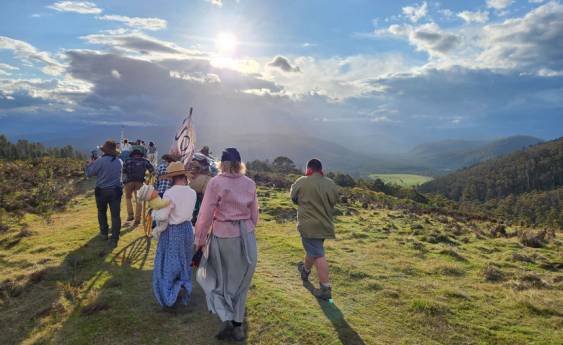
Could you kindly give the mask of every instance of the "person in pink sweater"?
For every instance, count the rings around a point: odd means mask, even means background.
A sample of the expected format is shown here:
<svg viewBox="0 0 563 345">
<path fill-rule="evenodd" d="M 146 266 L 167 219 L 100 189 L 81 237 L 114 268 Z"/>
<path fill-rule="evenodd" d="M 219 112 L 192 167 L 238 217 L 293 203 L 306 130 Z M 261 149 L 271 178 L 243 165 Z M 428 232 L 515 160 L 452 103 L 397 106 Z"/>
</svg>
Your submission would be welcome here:
<svg viewBox="0 0 563 345">
<path fill-rule="evenodd" d="M 195 233 L 195 242 L 198 249 L 205 249 L 202 262 L 197 274 L 197 280 L 205 291 L 208 308 L 212 313 L 217 314 L 224 325 L 216 337 L 221 340 L 230 339 L 240 341 L 245 339 L 243 324 L 247 294 L 256 267 L 257 253 L 255 230 L 259 215 L 255 182 L 244 175 L 245 169 L 238 151 L 234 148 L 228 148 L 222 153 L 220 168 L 221 173 L 209 181 L 206 190 L 199 213 Z"/>
</svg>

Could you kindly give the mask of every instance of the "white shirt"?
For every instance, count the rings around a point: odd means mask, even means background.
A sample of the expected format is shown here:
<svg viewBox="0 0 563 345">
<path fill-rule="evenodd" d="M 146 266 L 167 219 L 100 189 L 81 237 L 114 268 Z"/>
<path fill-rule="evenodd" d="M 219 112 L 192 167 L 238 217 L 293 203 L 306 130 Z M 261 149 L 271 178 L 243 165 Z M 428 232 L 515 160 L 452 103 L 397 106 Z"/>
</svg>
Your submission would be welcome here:
<svg viewBox="0 0 563 345">
<path fill-rule="evenodd" d="M 128 143 L 124 143 L 121 145 L 122 151 L 131 151 L 131 147 L 132 148 L 130 144 Z"/>
<path fill-rule="evenodd" d="M 164 193 L 163 198 L 171 201 L 171 205 L 165 208 L 153 211 L 153 216 L 156 221 L 168 221 L 169 224 L 179 224 L 187 221 L 191 221 L 196 201 L 196 192 L 188 186 L 176 185 L 170 188 Z"/>
</svg>

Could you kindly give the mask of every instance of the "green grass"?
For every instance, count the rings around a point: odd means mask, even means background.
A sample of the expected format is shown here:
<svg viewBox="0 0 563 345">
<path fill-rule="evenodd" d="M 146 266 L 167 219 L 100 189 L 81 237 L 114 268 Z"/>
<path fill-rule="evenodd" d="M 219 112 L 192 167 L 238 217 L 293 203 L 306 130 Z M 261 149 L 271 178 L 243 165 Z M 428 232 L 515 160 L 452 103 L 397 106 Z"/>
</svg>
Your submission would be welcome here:
<svg viewBox="0 0 563 345">
<path fill-rule="evenodd" d="M 453 219 L 430 215 L 418 215 L 388 209 L 366 210 L 359 204 L 339 206 L 343 214 L 354 214 L 338 217 L 336 224 L 338 240 L 326 242 L 333 283 L 334 304 L 319 302 L 305 289 L 294 266 L 304 255 L 294 222 L 295 210 L 285 191 L 259 189 L 262 213 L 257 231 L 259 260 L 247 304 L 248 344 L 558 344 L 563 337 L 563 276 L 559 271 L 542 268 L 561 261 L 561 234 L 545 248 L 523 248 L 516 238 L 477 238 L 467 224 L 458 223 L 465 231 L 458 235 L 451 233 Z M 50 224 L 35 216 L 26 216 L 21 224 L 10 224 L 10 229 L 0 234 L 0 332 L 3 344 L 215 344 L 213 336 L 220 326 L 217 319 L 206 312 L 204 296 L 195 283 L 191 306 L 174 315 L 161 311 L 152 294 L 151 281 L 152 265 L 156 243 L 145 240 L 140 229 L 125 226 L 119 246 L 112 251 L 98 238 L 94 197 L 89 193 L 75 199 L 67 211 L 53 215 Z M 491 282 L 482 273 L 491 265 L 502 273 L 502 280 Z M 533 262 L 513 260 L 513 252 L 533 258 Z M 437 234 L 448 234 L 450 243 L 435 241 Z M 476 223 L 483 230 L 491 228 L 491 223 Z M 412 224 L 425 224 L 415 234 Z"/>
<path fill-rule="evenodd" d="M 434 178 L 420 175 L 408 174 L 371 174 L 368 176 L 372 179 L 377 179 L 377 178 L 381 179 L 384 183 L 388 183 L 397 185 L 405 187 L 410 187 L 419 185 L 432 180 Z"/>
</svg>

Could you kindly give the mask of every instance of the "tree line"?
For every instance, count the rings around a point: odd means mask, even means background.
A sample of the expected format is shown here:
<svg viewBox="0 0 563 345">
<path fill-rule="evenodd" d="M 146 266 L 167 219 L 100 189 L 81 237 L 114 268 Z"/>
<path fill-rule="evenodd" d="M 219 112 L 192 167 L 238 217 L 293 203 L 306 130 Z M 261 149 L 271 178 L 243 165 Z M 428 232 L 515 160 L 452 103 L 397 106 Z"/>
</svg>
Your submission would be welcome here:
<svg viewBox="0 0 563 345">
<path fill-rule="evenodd" d="M 513 195 L 517 195 L 537 191 L 547 191 L 556 189 L 563 186 L 563 137 L 561 138 L 534 146 L 524 151 L 520 151 L 498 159 L 490 160 L 445 176 L 437 178 L 420 186 L 419 190 L 423 192 L 439 193 L 455 201 L 474 201 L 485 202 L 492 199 L 500 199 Z"/>
<path fill-rule="evenodd" d="M 81 152 L 75 149 L 71 145 L 67 145 L 60 147 L 45 147 L 43 144 L 26 140 L 19 140 L 15 143 L 10 142 L 5 135 L 0 135 L 0 159 L 5 160 L 19 160 L 32 159 L 44 157 L 65 158 L 84 159 L 85 155 Z"/>
</svg>

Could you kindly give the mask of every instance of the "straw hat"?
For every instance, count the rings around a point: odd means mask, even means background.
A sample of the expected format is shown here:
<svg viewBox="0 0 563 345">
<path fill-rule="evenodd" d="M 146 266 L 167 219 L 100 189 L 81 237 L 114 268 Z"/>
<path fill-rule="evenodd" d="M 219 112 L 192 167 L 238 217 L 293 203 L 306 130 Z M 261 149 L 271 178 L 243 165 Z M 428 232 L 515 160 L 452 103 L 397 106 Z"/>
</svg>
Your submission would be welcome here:
<svg viewBox="0 0 563 345">
<path fill-rule="evenodd" d="M 188 176 L 189 173 L 185 168 L 182 162 L 173 162 L 168 165 L 168 166 L 166 170 L 166 174 L 162 175 L 162 178 L 170 178 L 176 176 L 183 175 Z"/>
<path fill-rule="evenodd" d="M 115 141 L 111 140 L 107 140 L 100 148 L 103 153 L 106 154 L 115 156 L 118 154 L 117 151 L 117 145 Z"/>
</svg>

